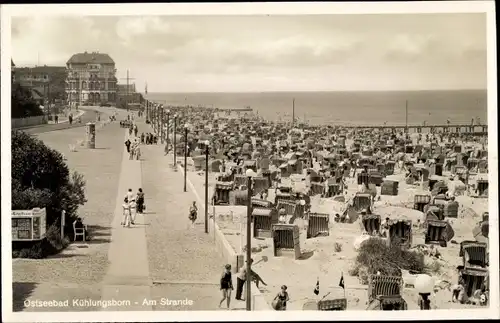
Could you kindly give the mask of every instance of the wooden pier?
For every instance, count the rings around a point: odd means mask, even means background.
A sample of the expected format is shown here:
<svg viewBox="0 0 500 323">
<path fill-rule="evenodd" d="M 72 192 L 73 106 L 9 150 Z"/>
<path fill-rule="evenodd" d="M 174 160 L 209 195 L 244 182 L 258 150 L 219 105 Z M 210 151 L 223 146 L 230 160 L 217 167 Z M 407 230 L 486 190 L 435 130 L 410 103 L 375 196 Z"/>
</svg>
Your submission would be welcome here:
<svg viewBox="0 0 500 323">
<path fill-rule="evenodd" d="M 463 134 L 486 135 L 488 132 L 488 125 L 482 125 L 460 124 L 456 125 L 450 124 L 446 124 L 444 125 L 407 125 L 409 126 L 401 125 L 368 125 L 362 126 L 364 125 L 357 126 L 353 125 L 347 126 L 342 126 L 342 128 L 351 129 L 374 130 L 384 131 L 391 130 L 394 132 L 404 132 L 407 128 L 409 133 L 459 133 Z"/>
</svg>

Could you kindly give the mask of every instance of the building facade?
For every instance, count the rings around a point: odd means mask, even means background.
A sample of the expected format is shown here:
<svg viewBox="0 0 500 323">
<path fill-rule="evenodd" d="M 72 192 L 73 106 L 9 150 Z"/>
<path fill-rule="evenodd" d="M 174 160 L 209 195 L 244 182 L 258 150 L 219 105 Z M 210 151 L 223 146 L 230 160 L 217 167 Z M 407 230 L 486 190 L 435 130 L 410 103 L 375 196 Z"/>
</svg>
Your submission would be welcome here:
<svg viewBox="0 0 500 323">
<path fill-rule="evenodd" d="M 16 80 L 21 86 L 35 89 L 44 95 L 50 102 L 54 102 L 56 100 L 66 100 L 66 80 L 67 76 L 66 71 L 66 67 L 62 66 L 45 66 L 25 67 L 18 67 L 14 69 Z"/>
<path fill-rule="evenodd" d="M 93 52 L 91 53 L 86 52 L 73 55 L 67 62 L 67 74 L 66 85 L 67 101 L 70 106 L 87 105 L 98 105 L 106 103 L 115 104 L 117 99 L 117 83 L 115 63 L 108 54 Z"/>
</svg>

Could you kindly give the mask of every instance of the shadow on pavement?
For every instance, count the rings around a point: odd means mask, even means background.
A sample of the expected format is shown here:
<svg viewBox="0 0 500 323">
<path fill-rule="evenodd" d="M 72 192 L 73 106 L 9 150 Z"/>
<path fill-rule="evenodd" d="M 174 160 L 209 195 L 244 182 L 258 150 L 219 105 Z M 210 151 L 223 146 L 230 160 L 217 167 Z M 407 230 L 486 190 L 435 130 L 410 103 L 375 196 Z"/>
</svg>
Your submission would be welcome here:
<svg viewBox="0 0 500 323">
<path fill-rule="evenodd" d="M 82 254 L 55 254 L 57 255 L 52 255 L 46 259 L 58 259 L 73 258 L 77 257 L 86 256 Z"/>
<path fill-rule="evenodd" d="M 17 282 L 13 282 L 12 286 L 13 292 L 13 312 L 17 312 L 21 311 L 25 308 L 24 301 L 29 298 L 35 289 L 37 284 L 35 283 Z"/>
</svg>

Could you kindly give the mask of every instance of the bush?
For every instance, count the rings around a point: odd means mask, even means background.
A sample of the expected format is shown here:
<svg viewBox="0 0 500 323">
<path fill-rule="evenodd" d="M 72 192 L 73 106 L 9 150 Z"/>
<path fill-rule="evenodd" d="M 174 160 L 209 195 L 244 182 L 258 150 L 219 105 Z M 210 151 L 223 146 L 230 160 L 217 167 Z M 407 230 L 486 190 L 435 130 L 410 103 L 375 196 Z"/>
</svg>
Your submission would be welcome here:
<svg viewBox="0 0 500 323">
<path fill-rule="evenodd" d="M 69 169 L 60 153 L 47 147 L 44 143 L 22 132 L 13 131 L 12 136 L 12 209 L 22 210 L 31 209 L 35 207 L 46 207 L 47 215 L 47 226 L 54 224 L 60 217 L 62 210 L 66 211 L 67 220 L 74 220 L 79 206 L 86 202 L 85 193 L 85 182 L 83 176 L 75 172 L 70 175 Z"/>
<path fill-rule="evenodd" d="M 381 275 L 396 276 L 402 276 L 402 270 L 410 270 L 421 273 L 424 269 L 424 256 L 414 251 L 403 250 L 399 246 L 395 245 L 388 246 L 386 240 L 373 238 L 364 242 L 361 246 L 358 254 L 356 258 L 356 267 L 366 268 L 368 272 L 367 274 L 377 274 L 378 271 Z"/>
<path fill-rule="evenodd" d="M 20 258 L 41 259 L 46 257 L 50 255 L 56 254 L 68 246 L 70 242 L 66 237 L 62 238 L 60 235 L 60 229 L 57 225 L 53 225 L 48 228 L 45 239 L 34 243 L 26 242 L 13 246 L 12 257 L 15 258 Z"/>
<path fill-rule="evenodd" d="M 342 244 L 340 243 L 335 242 L 334 247 L 335 252 L 341 252 L 343 248 Z"/>
<path fill-rule="evenodd" d="M 47 239 L 28 248 L 20 249 L 18 256 L 23 257 L 35 258 L 57 252 L 68 245 L 68 241 L 60 238 L 60 218 L 62 211 L 66 210 L 66 222 L 72 223 L 76 219 L 78 207 L 86 203 L 85 192 L 85 181 L 82 175 L 76 172 L 70 173 L 69 169 L 60 153 L 48 147 L 42 142 L 22 132 L 13 131 L 12 136 L 12 189 L 12 210 L 27 210 L 37 207 L 46 208 L 47 218 Z"/>
</svg>

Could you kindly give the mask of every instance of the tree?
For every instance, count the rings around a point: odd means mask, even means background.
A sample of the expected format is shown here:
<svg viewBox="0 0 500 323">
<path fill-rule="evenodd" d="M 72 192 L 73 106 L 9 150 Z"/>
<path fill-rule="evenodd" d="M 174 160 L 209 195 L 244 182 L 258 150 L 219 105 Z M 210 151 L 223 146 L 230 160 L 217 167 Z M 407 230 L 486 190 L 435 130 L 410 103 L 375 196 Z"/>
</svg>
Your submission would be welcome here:
<svg viewBox="0 0 500 323">
<path fill-rule="evenodd" d="M 35 116 L 39 116 L 44 114 L 38 103 L 36 103 L 32 96 L 31 91 L 27 88 L 23 87 L 18 83 L 13 83 L 11 91 L 11 118 L 22 118 Z"/>
<path fill-rule="evenodd" d="M 54 224 L 60 217 L 62 209 L 66 211 L 67 220 L 72 220 L 76 217 L 78 207 L 86 202 L 85 193 L 85 182 L 82 175 L 76 172 L 71 174 L 61 154 L 55 150 L 49 148 L 41 141 L 23 132 L 12 131 L 12 209 L 31 209 L 35 207 L 46 208 L 47 214 L 47 226 Z"/>
</svg>

